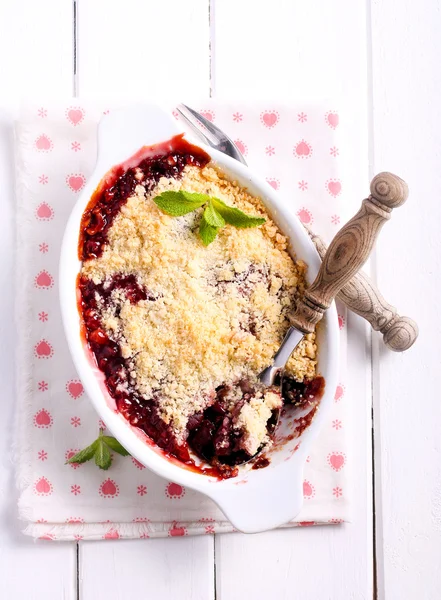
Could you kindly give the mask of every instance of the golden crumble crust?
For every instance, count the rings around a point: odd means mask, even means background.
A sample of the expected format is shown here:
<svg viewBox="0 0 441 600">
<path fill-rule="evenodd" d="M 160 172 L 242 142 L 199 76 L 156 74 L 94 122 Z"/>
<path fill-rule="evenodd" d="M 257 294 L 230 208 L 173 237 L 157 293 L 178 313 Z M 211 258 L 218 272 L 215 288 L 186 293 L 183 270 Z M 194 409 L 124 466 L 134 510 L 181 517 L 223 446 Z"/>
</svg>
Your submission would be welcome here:
<svg viewBox="0 0 441 600">
<path fill-rule="evenodd" d="M 130 366 L 130 381 L 146 399 L 156 396 L 162 419 L 170 425 L 178 439 L 184 437 L 188 417 L 212 403 L 217 386 L 244 378 L 255 378 L 271 361 L 289 325 L 286 313 L 304 290 L 306 267 L 305 262 L 293 260 L 287 250 L 287 241 L 269 217 L 262 202 L 235 183 L 230 181 L 215 167 L 209 165 L 204 168 L 186 166 L 180 179 L 161 178 L 156 187 L 148 194 L 140 184 L 115 218 L 108 232 L 106 246 L 101 257 L 83 262 L 82 275 L 99 285 L 118 274 L 135 274 L 140 285 L 149 291 L 149 299 L 132 304 L 121 289 L 113 290 L 110 303 L 101 309 L 102 323 L 109 336 L 120 344 L 122 354 Z M 214 242 L 205 248 L 196 232 L 203 208 L 178 218 L 162 214 L 152 199 L 163 191 L 181 189 L 215 196 L 249 214 L 266 217 L 266 222 L 260 227 L 243 229 L 227 226 L 220 230 Z M 297 380 L 312 379 L 316 373 L 316 351 L 315 334 L 310 334 L 299 344 L 288 363 L 287 372 Z M 257 413 L 267 413 L 268 404 L 248 408 L 250 423 Z"/>
</svg>

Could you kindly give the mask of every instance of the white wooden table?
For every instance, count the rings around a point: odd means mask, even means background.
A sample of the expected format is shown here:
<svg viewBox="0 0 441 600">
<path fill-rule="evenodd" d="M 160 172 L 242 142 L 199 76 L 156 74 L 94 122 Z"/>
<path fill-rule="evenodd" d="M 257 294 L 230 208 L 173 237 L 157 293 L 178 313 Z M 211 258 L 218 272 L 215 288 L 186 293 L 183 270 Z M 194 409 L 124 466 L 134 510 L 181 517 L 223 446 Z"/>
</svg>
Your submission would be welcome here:
<svg viewBox="0 0 441 600">
<path fill-rule="evenodd" d="M 353 456 L 354 506 L 352 523 L 337 527 L 316 527 L 277 531 L 251 536 L 232 534 L 192 538 L 55 544 L 29 541 L 19 531 L 10 454 L 14 403 L 14 337 L 12 288 L 14 276 L 12 160 L 6 142 L 11 131 L 4 111 L 0 110 L 0 386 L 0 595 L 12 599 L 112 600 L 130 598 L 221 600 L 242 599 L 357 600 L 366 599 L 435 600 L 441 596 L 441 403 L 438 396 L 441 385 L 441 322 L 435 309 L 441 285 L 441 121 L 440 114 L 441 94 L 441 14 L 437 0 L 348 0 L 307 2 L 298 0 L 162 0 L 0 0 L 0 106 L 10 106 L 21 97 L 78 95 L 180 97 L 187 100 L 212 95 L 231 97 L 316 97 L 340 95 L 346 99 L 352 111 L 354 164 L 364 165 L 360 177 L 366 180 L 379 170 L 392 170 L 408 181 L 412 196 L 380 239 L 372 269 L 383 292 L 403 313 L 418 319 L 422 331 L 416 348 L 400 356 L 388 352 L 357 317 L 349 318 L 350 358 L 349 394 L 353 403 Z"/>
</svg>

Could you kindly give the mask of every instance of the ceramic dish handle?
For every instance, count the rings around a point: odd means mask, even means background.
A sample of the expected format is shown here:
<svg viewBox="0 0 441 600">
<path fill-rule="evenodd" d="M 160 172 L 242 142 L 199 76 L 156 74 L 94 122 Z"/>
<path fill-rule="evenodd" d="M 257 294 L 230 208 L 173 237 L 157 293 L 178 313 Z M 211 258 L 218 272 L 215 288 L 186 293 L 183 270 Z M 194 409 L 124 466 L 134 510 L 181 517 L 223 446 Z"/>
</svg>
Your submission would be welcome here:
<svg viewBox="0 0 441 600">
<path fill-rule="evenodd" d="M 366 261 L 373 247 L 380 230 L 386 221 L 390 218 L 392 209 L 400 206 L 407 200 L 408 190 L 406 183 L 398 177 L 390 173 L 381 173 L 372 180 L 370 187 L 371 195 L 364 200 L 359 211 L 336 235 L 332 241 L 325 255 L 317 276 L 312 285 L 306 291 L 295 312 L 290 318 L 291 324 L 299 330 L 305 333 L 310 333 L 314 331 L 316 325 L 339 292 L 359 270 Z"/>
</svg>

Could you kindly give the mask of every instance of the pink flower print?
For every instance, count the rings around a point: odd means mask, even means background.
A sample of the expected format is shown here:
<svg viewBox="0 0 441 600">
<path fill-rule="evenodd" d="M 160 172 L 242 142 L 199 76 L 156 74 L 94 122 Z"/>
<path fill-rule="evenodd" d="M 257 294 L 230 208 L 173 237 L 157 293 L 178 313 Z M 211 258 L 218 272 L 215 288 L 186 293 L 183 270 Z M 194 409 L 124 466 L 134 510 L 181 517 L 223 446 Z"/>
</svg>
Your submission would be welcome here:
<svg viewBox="0 0 441 600">
<path fill-rule="evenodd" d="M 76 534 L 75 533 L 74 538 L 77 541 L 81 541 L 83 538 L 83 536 L 81 535 Z"/>
<path fill-rule="evenodd" d="M 178 536 L 184 536 L 188 533 L 186 528 L 178 525 L 176 521 L 175 520 L 169 530 L 168 535 L 173 537 Z"/>
<path fill-rule="evenodd" d="M 47 110 L 44 108 L 39 108 L 38 111 L 38 117 L 42 118 L 46 118 L 47 116 Z"/>
<path fill-rule="evenodd" d="M 341 487 L 337 486 L 333 488 L 333 495 L 337 498 L 341 497 L 343 492 Z"/>
<path fill-rule="evenodd" d="M 38 520 L 37 518 L 36 523 L 45 523 L 49 522 L 45 519 L 41 518 L 39 519 Z"/>
<path fill-rule="evenodd" d="M 307 120 L 307 114 L 303 112 L 299 112 L 297 116 L 298 116 L 298 121 L 302 123 L 306 122 Z"/>
<path fill-rule="evenodd" d="M 140 539 L 149 539 L 150 537 L 148 533 L 144 532 L 140 535 Z"/>
<path fill-rule="evenodd" d="M 179 499 L 184 497 L 186 492 L 185 488 L 182 486 L 178 484 L 171 482 L 166 486 L 165 491 L 165 495 L 170 499 Z"/>
<path fill-rule="evenodd" d="M 53 422 L 53 419 L 50 413 L 45 409 L 43 408 L 35 414 L 33 418 L 34 426 L 40 428 L 44 428 L 46 429 L 52 426 Z"/>
<path fill-rule="evenodd" d="M 45 477 L 41 477 L 40 479 L 35 482 L 33 486 L 34 490 L 34 493 L 39 496 L 46 496 L 51 495 L 53 491 L 53 487 L 50 481 Z"/>
<path fill-rule="evenodd" d="M 330 111 L 325 114 L 325 119 L 328 125 L 333 129 L 334 129 L 338 126 L 339 122 L 339 117 L 338 113 L 331 111 Z"/>
<path fill-rule="evenodd" d="M 137 488 L 137 494 L 141 496 L 143 496 L 147 494 L 147 487 L 144 485 L 139 485 Z"/>
<path fill-rule="evenodd" d="M 295 157 L 304 159 L 305 158 L 309 158 L 312 154 L 312 148 L 310 144 L 303 139 L 301 141 L 297 143 L 293 150 L 293 151 Z"/>
<path fill-rule="evenodd" d="M 240 153 L 244 156 L 246 156 L 248 152 L 248 148 L 246 144 L 241 140 L 239 139 L 235 139 L 234 142 L 238 149 Z"/>
<path fill-rule="evenodd" d="M 272 111 L 263 112 L 261 113 L 260 118 L 261 121 L 264 126 L 270 129 L 273 127 L 278 123 L 279 119 L 279 114 L 277 111 L 271 110 Z"/>
<path fill-rule="evenodd" d="M 45 461 L 47 459 L 48 455 L 48 453 L 44 450 L 40 450 L 38 453 L 38 459 L 42 461 Z"/>
<path fill-rule="evenodd" d="M 76 152 L 80 150 L 81 150 L 81 143 L 76 141 L 71 143 L 71 149 Z"/>
<path fill-rule="evenodd" d="M 212 525 L 207 525 L 205 528 L 205 533 L 208 534 L 214 534 L 215 532 L 214 526 Z"/>
<path fill-rule="evenodd" d="M 43 381 L 38 382 L 38 390 L 43 392 L 48 390 L 48 386 L 49 387 L 47 382 L 42 380 Z"/>
<path fill-rule="evenodd" d="M 71 425 L 76 428 L 77 427 L 81 425 L 81 421 L 80 417 L 72 417 L 71 420 Z"/>
<path fill-rule="evenodd" d="M 76 173 L 78 174 L 71 174 L 66 176 L 66 183 L 69 188 L 74 192 L 79 192 L 84 186 L 86 182 L 86 177 L 82 174 Z"/>
<path fill-rule="evenodd" d="M 344 395 L 345 389 L 344 385 L 340 383 L 337 387 L 335 393 L 334 399 L 337 403 Z"/>
<path fill-rule="evenodd" d="M 69 122 L 73 125 L 76 126 L 82 122 L 84 118 L 84 110 L 80 108 L 76 107 L 70 107 L 70 108 L 66 110 L 66 117 Z"/>
<path fill-rule="evenodd" d="M 338 321 L 339 329 L 342 330 L 345 324 L 345 320 L 343 316 L 339 314 L 338 315 Z"/>
<path fill-rule="evenodd" d="M 44 339 L 42 339 L 39 343 L 34 346 L 34 354 L 36 358 L 41 359 L 47 359 L 52 357 L 54 352 L 51 344 Z"/>
<path fill-rule="evenodd" d="M 54 212 L 53 210 L 47 203 L 43 202 L 37 207 L 36 212 L 36 218 L 41 221 L 48 221 L 53 219 L 54 217 Z"/>
<path fill-rule="evenodd" d="M 336 146 L 330 148 L 330 152 L 331 156 L 336 157 L 339 155 L 339 150 Z"/>
<path fill-rule="evenodd" d="M 175 109 L 174 111 L 173 109 L 172 114 L 176 120 L 179 120 L 179 114 Z"/>
<path fill-rule="evenodd" d="M 133 464 L 140 470 L 144 470 L 145 468 L 145 466 L 136 459 L 133 457 L 131 457 Z"/>
<path fill-rule="evenodd" d="M 298 186 L 301 191 L 304 191 L 308 189 L 308 182 L 302 180 L 298 182 Z"/>
<path fill-rule="evenodd" d="M 71 524 L 79 524 L 84 523 L 84 519 L 80 517 L 69 517 L 66 521 L 66 523 Z"/>
<path fill-rule="evenodd" d="M 53 143 L 51 139 L 45 134 L 41 134 L 35 141 L 35 146 L 38 152 L 48 152 L 52 150 L 53 148 Z"/>
<path fill-rule="evenodd" d="M 104 498 L 113 498 L 119 496 L 119 487 L 117 483 L 112 479 L 108 478 L 100 485 L 99 490 L 99 494 Z"/>
<path fill-rule="evenodd" d="M 48 313 L 47 313 L 43 311 L 38 314 L 38 316 L 40 321 L 42 322 L 46 322 L 48 319 Z"/>
<path fill-rule="evenodd" d="M 213 122 L 215 118 L 215 114 L 213 111 L 209 110 L 201 110 L 200 113 L 203 117 L 205 117 L 208 121 Z"/>
<path fill-rule="evenodd" d="M 309 224 L 309 225 L 313 223 L 313 218 L 311 213 L 307 208 L 303 207 L 296 213 L 301 222 L 307 225 Z"/>
<path fill-rule="evenodd" d="M 343 519 L 333 518 L 328 521 L 328 522 L 332 524 L 340 524 L 344 522 Z"/>
<path fill-rule="evenodd" d="M 335 179 L 331 179 L 326 182 L 325 186 L 329 194 L 333 196 L 334 197 L 336 197 L 341 193 L 342 185 L 340 181 Z"/>
<path fill-rule="evenodd" d="M 327 458 L 328 463 L 331 468 L 335 471 L 338 472 L 343 468 L 344 468 L 346 461 L 346 456 L 345 454 L 341 452 L 336 451 L 334 452 L 329 454 Z"/>
<path fill-rule="evenodd" d="M 275 149 L 274 147 L 269 145 L 265 149 L 266 154 L 269 156 L 273 156 L 275 153 Z"/>
<path fill-rule="evenodd" d="M 49 179 L 47 175 L 41 174 L 43 175 L 39 176 L 39 183 L 43 185 L 46 185 L 48 183 Z"/>
<path fill-rule="evenodd" d="M 76 485 L 71 485 L 71 493 L 75 495 L 76 496 L 81 493 L 81 488 L 80 486 L 75 484 Z"/>
<path fill-rule="evenodd" d="M 306 479 L 303 483 L 303 495 L 305 499 L 312 499 L 315 495 L 315 490 L 314 486 L 308 481 Z"/>
<path fill-rule="evenodd" d="M 342 421 L 337 419 L 332 421 L 332 427 L 338 430 L 342 428 Z"/>
<path fill-rule="evenodd" d="M 103 420 L 99 419 L 98 423 L 99 427 L 99 428 L 104 430 L 106 429 L 106 425 Z"/>
<path fill-rule="evenodd" d="M 241 113 L 237 112 L 233 114 L 233 121 L 236 122 L 241 122 L 243 119 L 243 115 Z"/>
<path fill-rule="evenodd" d="M 44 254 L 48 252 L 49 248 L 49 245 L 46 243 L 43 243 L 39 244 L 39 251 Z"/>
<path fill-rule="evenodd" d="M 331 219 L 331 223 L 335 225 L 338 225 L 340 222 L 340 216 L 336 215 L 332 215 Z"/>
</svg>

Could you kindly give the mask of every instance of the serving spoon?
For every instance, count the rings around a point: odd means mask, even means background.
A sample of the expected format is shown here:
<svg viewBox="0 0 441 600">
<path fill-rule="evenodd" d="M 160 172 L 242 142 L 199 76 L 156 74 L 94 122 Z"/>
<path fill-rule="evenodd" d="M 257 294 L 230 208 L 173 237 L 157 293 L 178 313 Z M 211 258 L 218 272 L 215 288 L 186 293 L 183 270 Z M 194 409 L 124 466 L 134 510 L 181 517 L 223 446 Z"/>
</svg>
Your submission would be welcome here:
<svg viewBox="0 0 441 600">
<path fill-rule="evenodd" d="M 414 320 L 398 314 L 396 308 L 387 302 L 372 280 L 364 273 L 360 271 L 340 290 L 338 297 L 350 310 L 367 320 L 375 331 L 381 331 L 385 345 L 390 349 L 397 352 L 401 352 L 410 348 L 418 337 L 418 327 Z M 185 104 L 180 104 L 176 107 L 180 116 L 191 130 L 203 141 L 212 147 L 247 165 L 246 160 L 234 142 L 222 130 L 199 113 Z M 323 241 L 318 235 L 313 233 L 304 225 L 316 248 L 322 260 L 327 248 Z"/>
<path fill-rule="evenodd" d="M 360 210 L 340 230 L 333 239 L 325 253 L 318 273 L 314 281 L 299 301 L 295 310 L 288 316 L 291 324 L 274 358 L 272 364 L 262 371 L 259 378 L 261 382 L 267 386 L 274 386 L 279 376 L 281 388 L 283 379 L 283 371 L 290 356 L 306 334 L 314 332 L 316 326 L 339 292 L 360 269 L 369 257 L 381 228 L 390 218 L 392 209 L 401 206 L 406 200 L 408 196 L 407 184 L 397 176 L 385 172 L 377 175 L 370 184 L 370 196 L 362 202 Z M 274 432 L 280 417 L 281 409 L 274 409 L 267 431 L 271 437 Z M 264 443 L 253 456 L 235 465 L 248 463 L 255 460 L 267 447 Z"/>
<path fill-rule="evenodd" d="M 305 292 L 294 312 L 288 316 L 291 324 L 271 365 L 260 374 L 260 381 L 269 386 L 274 384 L 276 377 L 281 374 L 291 354 L 306 334 L 312 333 L 325 312 L 340 291 L 360 269 L 367 260 L 382 227 L 390 218 L 392 209 L 401 206 L 406 200 L 408 196 L 407 184 L 397 176 L 390 173 L 385 172 L 377 175 L 370 184 L 370 196 L 363 201 L 360 210 L 339 231 L 333 239 L 325 253 L 318 273 L 313 283 Z"/>
</svg>

